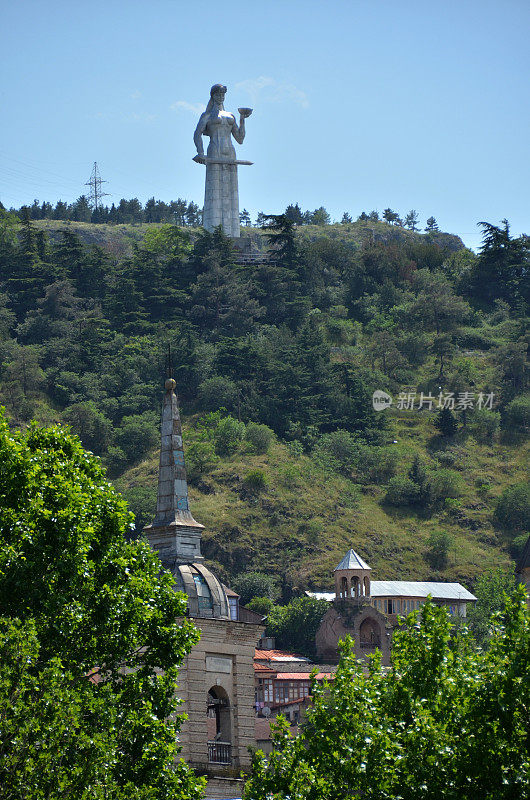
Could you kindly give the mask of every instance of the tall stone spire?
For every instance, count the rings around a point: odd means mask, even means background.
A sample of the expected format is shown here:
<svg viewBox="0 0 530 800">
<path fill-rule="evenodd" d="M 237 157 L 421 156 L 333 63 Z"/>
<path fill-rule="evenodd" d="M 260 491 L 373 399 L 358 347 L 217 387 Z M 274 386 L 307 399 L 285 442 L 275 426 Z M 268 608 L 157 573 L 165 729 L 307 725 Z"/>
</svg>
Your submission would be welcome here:
<svg viewBox="0 0 530 800">
<path fill-rule="evenodd" d="M 158 551 L 164 566 L 170 568 L 180 563 L 189 563 L 203 560 L 200 549 L 201 535 L 204 526 L 194 520 L 189 508 L 188 490 L 185 466 L 181 425 L 177 399 L 175 392 L 176 382 L 171 377 L 165 381 L 165 391 L 162 410 L 160 460 L 156 516 L 154 522 L 143 529 L 152 547 Z"/>
</svg>

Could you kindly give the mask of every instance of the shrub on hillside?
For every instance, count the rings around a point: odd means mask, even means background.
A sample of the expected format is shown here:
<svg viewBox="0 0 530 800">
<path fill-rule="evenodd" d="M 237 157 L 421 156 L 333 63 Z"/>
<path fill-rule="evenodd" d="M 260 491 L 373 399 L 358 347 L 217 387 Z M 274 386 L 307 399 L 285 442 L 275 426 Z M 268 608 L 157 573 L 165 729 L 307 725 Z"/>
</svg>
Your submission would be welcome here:
<svg viewBox="0 0 530 800">
<path fill-rule="evenodd" d="M 441 435 L 445 437 L 450 437 L 456 434 L 458 426 L 455 416 L 449 408 L 442 408 L 435 420 L 435 425 L 440 432 Z"/>
<path fill-rule="evenodd" d="M 245 434 L 245 424 L 229 416 L 221 419 L 218 423 L 213 432 L 216 453 L 221 456 L 234 455 Z"/>
<path fill-rule="evenodd" d="M 360 446 L 352 434 L 345 430 L 338 430 L 331 433 L 324 434 L 318 441 L 314 449 L 314 456 L 316 461 L 326 468 L 350 476 L 358 462 L 360 450 Z"/>
<path fill-rule="evenodd" d="M 263 424 L 258 424 L 253 422 L 249 422 L 246 427 L 245 434 L 245 439 L 250 445 L 253 451 L 257 454 L 265 454 L 268 450 L 274 438 L 274 433 L 269 427 Z"/>
<path fill-rule="evenodd" d="M 470 430 L 478 442 L 484 443 L 492 441 L 500 426 L 500 413 L 484 409 L 476 409 L 469 424 Z"/>
<path fill-rule="evenodd" d="M 510 433 L 520 434 L 530 431 L 530 396 L 520 396 L 511 401 L 507 406 L 504 413 L 502 423 L 503 429 Z"/>
<path fill-rule="evenodd" d="M 452 543 L 452 538 L 446 531 L 433 531 L 430 535 L 428 543 L 429 547 L 426 556 L 429 563 L 433 569 L 442 570 L 447 566 L 448 556 L 449 549 Z"/>
<path fill-rule="evenodd" d="M 108 470 L 110 476 L 114 477 L 120 474 L 127 466 L 128 460 L 126 455 L 122 448 L 112 445 L 108 447 L 108 448 L 103 458 L 103 462 Z"/>
<path fill-rule="evenodd" d="M 261 470 L 256 469 L 249 472 L 247 474 L 243 479 L 242 483 L 245 490 L 252 494 L 257 494 L 262 491 L 265 490 L 268 484 L 268 480 L 266 474 Z"/>
<path fill-rule="evenodd" d="M 420 494 L 420 488 L 412 479 L 397 476 L 391 479 L 388 484 L 385 499 L 385 503 L 398 507 L 413 505 L 417 502 Z"/>
<path fill-rule="evenodd" d="M 448 498 L 456 498 L 461 495 L 463 487 L 463 482 L 461 476 L 455 471 L 448 469 L 439 469 L 429 474 L 429 487 L 431 497 L 436 500 L 442 500 Z"/>
<path fill-rule="evenodd" d="M 395 475 L 400 457 L 398 452 L 393 447 L 364 446 L 359 449 L 356 472 L 360 480 L 363 476 L 367 482 L 379 484 L 384 484 Z"/>
<path fill-rule="evenodd" d="M 528 530 L 530 526 L 530 483 L 526 482 L 513 485 L 505 489 L 498 501 L 495 511 L 495 517 L 503 526 L 518 531 Z"/>
<path fill-rule="evenodd" d="M 208 472 L 215 464 L 219 460 L 216 454 L 213 442 L 205 438 L 194 440 L 187 446 L 185 456 L 187 473 L 188 477 L 192 482 L 196 480 L 202 475 Z"/>
</svg>

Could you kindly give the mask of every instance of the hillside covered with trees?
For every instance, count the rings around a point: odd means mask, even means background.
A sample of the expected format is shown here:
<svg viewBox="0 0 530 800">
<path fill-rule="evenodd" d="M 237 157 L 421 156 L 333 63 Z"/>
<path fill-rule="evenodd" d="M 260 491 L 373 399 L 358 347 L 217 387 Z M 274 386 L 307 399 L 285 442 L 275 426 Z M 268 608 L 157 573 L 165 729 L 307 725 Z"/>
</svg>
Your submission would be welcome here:
<svg viewBox="0 0 530 800">
<path fill-rule="evenodd" d="M 335 225 L 293 220 L 292 213 L 266 220 L 266 229 L 244 228 L 264 257 L 241 265 L 222 233 L 208 234 L 194 227 L 145 221 L 141 226 L 24 219 L 3 211 L 0 228 L 0 396 L 12 427 L 24 427 L 31 420 L 69 424 L 87 448 L 99 456 L 136 515 L 138 532 L 155 509 L 159 406 L 169 344 L 184 418 L 186 452 L 194 513 L 206 526 L 203 551 L 226 581 L 233 582 L 243 570 L 267 573 L 285 600 L 299 589 L 330 587 L 332 569 L 349 546 L 361 552 L 379 577 L 458 579 L 469 584 L 488 567 L 509 565 L 527 535 L 530 506 L 527 466 L 529 417 L 527 309 L 530 247 L 527 237 L 512 238 L 507 224 L 483 224 L 484 242 L 479 256 L 464 248 L 457 238 L 433 228 L 421 235 L 403 221 L 364 218 Z M 371 395 L 380 389 L 394 398 L 390 409 L 374 411 Z"/>
</svg>

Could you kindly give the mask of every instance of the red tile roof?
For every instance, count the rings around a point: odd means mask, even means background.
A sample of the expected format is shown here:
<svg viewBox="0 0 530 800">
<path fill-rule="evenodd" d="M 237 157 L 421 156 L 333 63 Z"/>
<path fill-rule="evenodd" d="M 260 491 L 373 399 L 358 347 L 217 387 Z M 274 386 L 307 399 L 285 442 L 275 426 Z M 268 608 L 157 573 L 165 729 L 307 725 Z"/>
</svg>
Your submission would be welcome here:
<svg viewBox="0 0 530 800">
<path fill-rule="evenodd" d="M 294 661 L 309 662 L 307 658 L 283 651 L 277 650 L 267 650 L 255 649 L 255 659 L 263 660 L 284 661 Z"/>
<path fill-rule="evenodd" d="M 254 670 L 257 672 L 265 672 L 268 674 L 274 674 L 275 670 L 265 665 L 258 663 L 254 662 Z"/>
</svg>

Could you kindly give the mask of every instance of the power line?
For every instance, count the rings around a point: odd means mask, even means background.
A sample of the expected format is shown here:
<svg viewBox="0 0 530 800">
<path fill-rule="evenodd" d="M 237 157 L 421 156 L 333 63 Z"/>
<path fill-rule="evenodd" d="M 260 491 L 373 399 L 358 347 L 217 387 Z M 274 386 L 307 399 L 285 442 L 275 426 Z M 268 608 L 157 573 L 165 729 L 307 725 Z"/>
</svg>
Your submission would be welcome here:
<svg viewBox="0 0 530 800">
<path fill-rule="evenodd" d="M 96 212 L 101 202 L 101 198 L 105 196 L 110 196 L 109 193 L 103 192 L 101 188 L 101 184 L 106 181 L 101 179 L 96 161 L 94 164 L 90 179 L 84 184 L 91 187 L 90 196 L 90 201 Z"/>
</svg>

